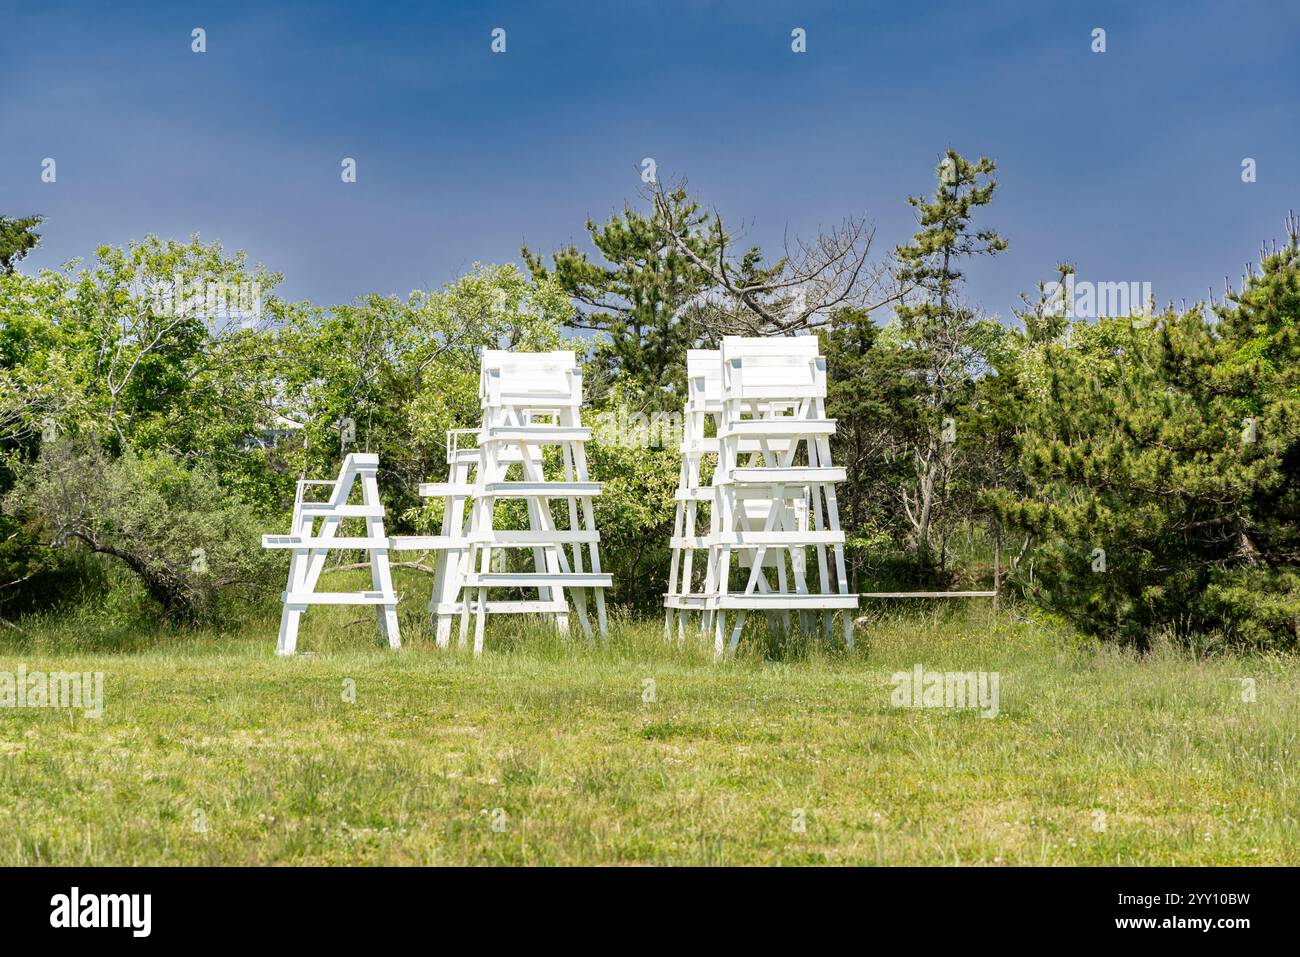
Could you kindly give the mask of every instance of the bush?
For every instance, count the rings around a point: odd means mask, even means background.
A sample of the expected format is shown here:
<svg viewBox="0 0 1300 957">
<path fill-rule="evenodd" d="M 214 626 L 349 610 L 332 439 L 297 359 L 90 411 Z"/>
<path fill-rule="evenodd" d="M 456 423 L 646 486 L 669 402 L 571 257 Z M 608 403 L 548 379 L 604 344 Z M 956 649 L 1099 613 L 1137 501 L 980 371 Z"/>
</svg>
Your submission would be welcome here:
<svg viewBox="0 0 1300 957">
<path fill-rule="evenodd" d="M 80 548 L 116 559 L 136 575 L 170 621 L 191 622 L 212 618 L 223 596 L 251 593 L 265 582 L 273 560 L 260 546 L 258 523 L 251 510 L 202 467 L 190 468 L 162 452 L 139 456 L 131 451 L 116 459 L 109 458 L 95 442 L 73 437 L 47 444 L 36 461 L 20 470 L 16 486 L 4 499 L 5 511 L 24 520 L 29 530 L 55 546 Z"/>
</svg>

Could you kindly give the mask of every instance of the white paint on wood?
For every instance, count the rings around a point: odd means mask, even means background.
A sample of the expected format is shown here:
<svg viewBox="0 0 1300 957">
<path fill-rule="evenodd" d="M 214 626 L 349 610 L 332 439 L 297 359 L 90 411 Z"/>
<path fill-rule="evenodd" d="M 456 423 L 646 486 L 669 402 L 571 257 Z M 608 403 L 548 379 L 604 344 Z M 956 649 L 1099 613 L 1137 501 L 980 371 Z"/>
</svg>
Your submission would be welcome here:
<svg viewBox="0 0 1300 957">
<path fill-rule="evenodd" d="M 347 454 L 336 480 L 299 480 L 297 486 L 289 536 L 264 535 L 262 547 L 291 549 L 288 584 L 282 598 L 284 604 L 276 652 L 284 657 L 295 654 L 301 615 L 312 605 L 375 605 L 379 631 L 393 649 L 401 646 L 396 602 L 388 556 L 390 541 L 384 533 L 384 511 L 379 499 L 377 483 L 378 456 L 370 453 Z M 373 589 L 355 593 L 323 592 L 315 590 L 330 550 L 353 549 L 368 551 Z M 338 534 L 344 520 L 363 519 L 367 530 L 364 536 Z M 329 486 L 328 500 L 321 502 L 305 501 L 306 490 L 320 486 Z M 356 485 L 360 485 L 362 504 L 351 506 L 348 502 Z"/>
<path fill-rule="evenodd" d="M 834 484 L 846 479 L 846 470 L 832 466 L 829 443 L 836 421 L 825 416 L 826 366 L 814 336 L 759 338 L 725 337 L 719 351 L 692 350 L 688 357 L 688 394 L 668 588 L 665 598 L 665 636 L 671 637 L 675 620 L 679 641 L 684 639 L 686 615 L 699 611 L 701 632 L 712 630 L 716 657 L 736 649 L 749 610 L 761 610 L 790 632 L 790 612 L 798 612 L 806 629 L 820 614 L 823 634 L 829 638 L 835 611 L 857 608 L 857 596 L 849 592 Z M 710 486 L 701 485 L 699 465 L 705 434 L 711 423 L 719 457 Z M 844 640 L 851 647 L 853 620 L 843 614 Z M 695 565 L 700 558 L 705 564 L 702 575 Z M 728 612 L 736 613 L 728 631 Z"/>
</svg>

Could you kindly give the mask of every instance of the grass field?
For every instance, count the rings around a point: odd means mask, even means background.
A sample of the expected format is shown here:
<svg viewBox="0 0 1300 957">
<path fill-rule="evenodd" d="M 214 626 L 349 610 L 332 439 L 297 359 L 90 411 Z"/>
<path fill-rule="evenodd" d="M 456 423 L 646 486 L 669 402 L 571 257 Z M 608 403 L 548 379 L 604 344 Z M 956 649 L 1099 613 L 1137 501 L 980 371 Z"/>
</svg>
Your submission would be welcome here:
<svg viewBox="0 0 1300 957">
<path fill-rule="evenodd" d="M 305 621 L 301 647 L 315 654 L 287 661 L 274 658 L 275 620 L 258 618 L 237 635 L 112 632 L 89 612 L 0 637 L 0 670 L 104 671 L 104 715 L 97 720 L 70 709 L 0 707 L 0 864 L 507 864 L 1295 864 L 1300 858 L 1300 791 L 1297 787 L 1300 662 L 1285 658 L 1196 657 L 1166 649 L 1139 660 L 973 607 L 954 619 L 927 614 L 882 619 L 860 630 L 859 647 L 850 655 L 813 649 L 766 650 L 749 638 L 738 660 L 715 666 L 704 647 L 665 647 L 658 623 L 616 622 L 607 647 L 563 640 L 504 618 L 492 623 L 484 657 L 438 652 L 420 631 L 417 611 L 404 611 L 408 647 L 395 654 L 381 648 L 356 609 L 315 609 Z M 930 670 L 998 672 L 1001 694 L 996 718 L 957 708 L 911 709 L 891 706 L 891 675 L 920 663 Z M 1243 701 L 1243 678 L 1254 678 L 1255 701 Z"/>
</svg>

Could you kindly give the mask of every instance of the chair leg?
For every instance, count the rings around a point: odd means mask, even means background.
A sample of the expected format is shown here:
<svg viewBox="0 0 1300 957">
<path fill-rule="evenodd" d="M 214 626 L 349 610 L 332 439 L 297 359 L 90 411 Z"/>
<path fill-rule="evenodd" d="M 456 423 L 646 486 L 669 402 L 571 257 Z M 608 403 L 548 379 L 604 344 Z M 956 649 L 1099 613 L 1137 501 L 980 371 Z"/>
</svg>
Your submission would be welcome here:
<svg viewBox="0 0 1300 957">
<path fill-rule="evenodd" d="M 729 655 L 734 655 L 740 639 L 747 616 L 747 611 L 742 610 L 738 613 L 736 623 L 731 634 L 728 652 Z"/>
<path fill-rule="evenodd" d="M 603 587 L 594 589 L 599 633 L 602 641 L 608 640 L 608 626 Z"/>
<path fill-rule="evenodd" d="M 280 630 L 277 645 L 276 654 L 280 656 L 291 656 L 295 654 L 298 631 L 303 608 L 299 606 L 291 606 L 286 604 L 283 609 Z"/>
<path fill-rule="evenodd" d="M 482 654 L 486 612 L 487 597 L 485 589 L 480 589 L 478 595 L 478 605 L 476 619 L 473 653 L 476 657 Z"/>
</svg>

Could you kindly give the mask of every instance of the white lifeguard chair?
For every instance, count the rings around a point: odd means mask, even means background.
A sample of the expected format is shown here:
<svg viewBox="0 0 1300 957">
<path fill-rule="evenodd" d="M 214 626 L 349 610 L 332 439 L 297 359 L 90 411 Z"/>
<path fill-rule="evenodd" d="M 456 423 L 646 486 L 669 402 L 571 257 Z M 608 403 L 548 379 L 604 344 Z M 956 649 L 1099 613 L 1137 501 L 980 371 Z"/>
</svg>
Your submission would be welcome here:
<svg viewBox="0 0 1300 957">
<path fill-rule="evenodd" d="M 709 544 L 709 506 L 713 498 L 712 486 L 703 484 L 701 476 L 705 456 L 718 453 L 718 433 L 723 409 L 721 356 L 719 350 L 687 350 L 688 393 L 684 411 L 679 482 L 675 494 L 675 512 L 667 593 L 664 597 L 665 615 L 665 640 L 671 639 L 675 621 L 679 643 L 685 640 L 686 621 L 691 613 L 700 613 L 702 626 L 709 596 L 702 590 L 704 576 L 696 571 L 697 555 L 702 568 L 706 566 Z"/>
<path fill-rule="evenodd" d="M 706 618 L 713 625 L 716 657 L 736 648 L 749 610 L 780 613 L 788 632 L 790 611 L 799 611 L 806 626 L 810 615 L 821 615 L 824 638 L 831 639 L 835 611 L 856 609 L 858 596 L 849 593 L 835 485 L 846 478 L 845 470 L 832 466 L 829 443 L 836 421 L 825 417 L 826 371 L 815 336 L 785 338 L 724 337 L 720 352 L 722 375 L 722 419 L 718 434 L 719 461 L 714 475 L 708 570 L 704 587 Z M 844 644 L 853 647 L 852 616 L 843 614 Z M 807 561 L 809 549 L 816 556 L 817 582 L 811 583 Z M 733 555 L 745 583 L 735 588 L 731 579 Z M 736 616 L 728 645 L 724 645 L 730 613 Z"/>
<path fill-rule="evenodd" d="M 581 425 L 582 377 L 573 351 L 517 353 L 501 350 L 484 350 L 479 387 L 483 416 L 468 503 L 468 519 L 458 602 L 441 602 L 439 607 L 460 612 L 460 645 L 466 645 L 470 616 L 475 617 L 474 654 L 481 654 L 486 617 L 490 614 L 548 614 L 561 631 L 568 630 L 568 591 L 585 634 L 592 635 L 586 597 L 592 592 L 600 636 L 608 633 L 603 590 L 613 585 L 611 575 L 602 572 L 592 503 L 602 485 L 588 480 L 585 445 L 592 433 Z M 526 501 L 528 529 L 497 528 L 496 504 L 513 498 Z M 535 600 L 489 600 L 493 589 L 535 589 Z M 508 550 L 532 552 L 531 570 L 506 569 Z M 451 566 L 457 550 L 440 551 L 440 572 L 445 562 L 448 582 L 458 574 Z M 568 527 L 561 527 L 552 510 L 552 500 L 559 502 Z M 561 477 L 547 477 L 547 468 L 555 469 L 557 457 Z M 544 449 L 559 449 L 549 464 Z"/>
<path fill-rule="evenodd" d="M 439 648 L 449 647 L 452 623 L 462 614 L 462 592 L 467 569 L 469 550 L 468 507 L 479 460 L 478 429 L 448 430 L 447 437 L 447 461 L 449 468 L 449 481 L 444 483 L 424 483 L 419 486 L 419 494 L 426 498 L 443 498 L 444 509 L 441 529 L 445 544 L 439 553 L 435 568 L 435 580 L 429 607 L 430 618 L 436 623 L 436 642 Z"/>
<path fill-rule="evenodd" d="M 384 531 L 384 509 L 380 501 L 376 477 L 379 461 L 376 454 L 356 453 L 346 455 L 337 480 L 298 480 L 289 535 L 263 535 L 263 548 L 291 550 L 288 586 L 282 594 L 283 608 L 276 654 L 289 657 L 295 653 L 301 616 L 310 605 L 374 605 L 380 632 L 394 650 L 400 647 L 396 594 L 393 587 L 388 553 L 391 544 Z M 360 592 L 319 592 L 315 590 L 330 550 L 340 549 L 364 550 L 369 553 L 373 590 Z M 353 536 L 339 534 L 344 520 L 364 520 L 365 535 Z M 306 490 L 318 486 L 330 487 L 326 501 L 307 501 Z M 351 490 L 359 481 L 362 502 L 350 505 Z"/>
</svg>

